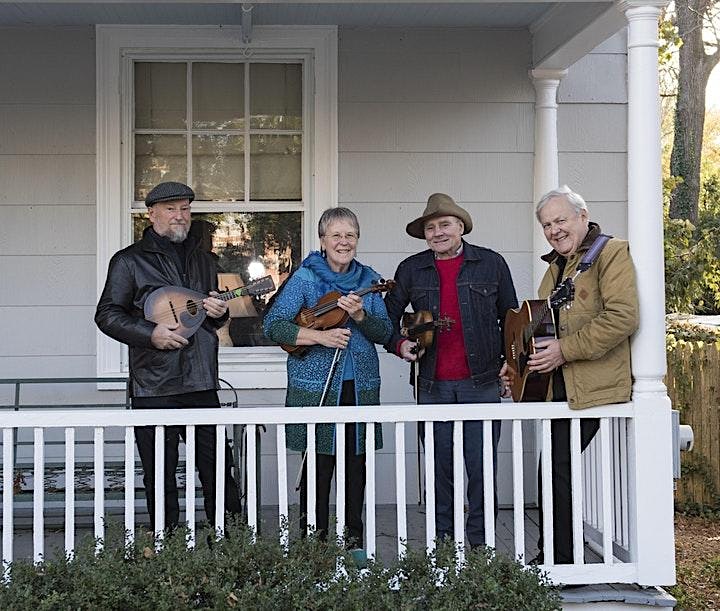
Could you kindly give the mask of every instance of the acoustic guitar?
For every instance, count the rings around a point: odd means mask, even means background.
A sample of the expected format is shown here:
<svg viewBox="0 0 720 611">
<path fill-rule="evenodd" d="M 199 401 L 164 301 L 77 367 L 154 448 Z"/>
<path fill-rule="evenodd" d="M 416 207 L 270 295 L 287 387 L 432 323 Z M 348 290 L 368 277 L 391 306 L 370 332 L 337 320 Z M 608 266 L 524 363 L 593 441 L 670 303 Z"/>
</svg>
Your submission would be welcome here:
<svg viewBox="0 0 720 611">
<path fill-rule="evenodd" d="M 530 356 L 536 352 L 535 342 L 539 339 L 556 338 L 556 329 L 553 317 L 553 309 L 570 302 L 574 296 L 574 283 L 572 278 L 568 278 L 545 300 L 525 300 L 519 309 L 512 309 L 507 312 L 504 325 L 505 353 L 510 381 L 512 399 L 517 402 L 523 401 L 534 402 L 546 400 L 552 373 L 529 372 L 527 365 Z"/>
<path fill-rule="evenodd" d="M 157 289 L 150 294 L 144 303 L 144 313 L 145 319 L 159 324 L 163 323 L 169 326 L 180 325 L 173 331 L 187 339 L 193 335 L 205 320 L 207 313 L 202 304 L 203 300 L 209 295 L 179 286 L 165 286 Z M 275 286 L 272 276 L 266 276 L 249 283 L 245 286 L 218 294 L 216 298 L 226 301 L 247 295 L 254 296 L 265 294 L 274 290 Z"/>
</svg>

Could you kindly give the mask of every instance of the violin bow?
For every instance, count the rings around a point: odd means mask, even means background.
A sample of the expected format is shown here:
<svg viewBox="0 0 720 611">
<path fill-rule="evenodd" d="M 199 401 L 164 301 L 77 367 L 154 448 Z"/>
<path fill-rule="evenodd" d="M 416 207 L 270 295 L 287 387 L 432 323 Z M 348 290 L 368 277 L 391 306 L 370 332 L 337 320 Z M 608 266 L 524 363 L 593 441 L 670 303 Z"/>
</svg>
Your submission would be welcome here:
<svg viewBox="0 0 720 611">
<path fill-rule="evenodd" d="M 335 350 L 333 358 L 320 400 L 319 407 L 322 407 L 326 399 L 332 378 L 334 377 L 334 373 L 338 363 L 340 354 L 343 349 L 339 347 Z M 295 490 L 297 491 L 300 489 L 303 469 L 305 465 L 307 453 L 307 449 L 303 453 L 297 477 Z"/>
</svg>

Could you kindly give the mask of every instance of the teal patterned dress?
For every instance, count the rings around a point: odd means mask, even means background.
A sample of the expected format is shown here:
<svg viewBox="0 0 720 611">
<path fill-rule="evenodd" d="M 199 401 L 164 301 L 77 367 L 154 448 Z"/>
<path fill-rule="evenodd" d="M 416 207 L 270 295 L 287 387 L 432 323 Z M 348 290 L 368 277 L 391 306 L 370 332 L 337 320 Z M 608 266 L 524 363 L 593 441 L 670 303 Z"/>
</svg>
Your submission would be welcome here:
<svg viewBox="0 0 720 611">
<path fill-rule="evenodd" d="M 381 277 L 371 268 L 353 260 L 347 274 L 333 274 L 318 253 L 312 253 L 283 286 L 264 318 L 264 334 L 278 344 L 295 345 L 300 327 L 292 321 L 302 307 L 313 307 L 321 297 L 334 288 L 339 288 L 343 293 L 368 287 Z M 380 381 L 378 356 L 375 344 L 387 343 L 391 334 L 391 324 L 383 301 L 379 293 L 369 293 L 362 297 L 366 315 L 360 324 L 349 318 L 346 326 L 352 331 L 348 347 L 342 351 L 324 404 L 332 409 L 343 409 L 338 406 L 346 358 L 352 359 L 357 406 L 379 404 Z M 316 345 L 307 347 L 302 356 L 287 355 L 288 380 L 287 385 L 286 406 L 315 406 L 319 404 L 336 349 Z M 335 454 L 335 424 L 318 424 L 316 428 L 316 447 L 318 454 Z M 287 447 L 298 452 L 306 449 L 306 425 L 288 425 L 286 431 Z M 365 453 L 365 424 L 356 426 L 355 454 Z M 375 449 L 382 448 L 382 432 L 380 424 L 375 425 Z"/>
</svg>

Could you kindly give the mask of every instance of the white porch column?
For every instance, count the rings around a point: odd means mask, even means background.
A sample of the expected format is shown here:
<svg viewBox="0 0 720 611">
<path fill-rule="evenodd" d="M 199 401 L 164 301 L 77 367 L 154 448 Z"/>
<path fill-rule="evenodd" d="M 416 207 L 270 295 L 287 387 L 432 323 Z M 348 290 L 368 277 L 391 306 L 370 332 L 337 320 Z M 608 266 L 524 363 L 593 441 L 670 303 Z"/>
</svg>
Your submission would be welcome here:
<svg viewBox="0 0 720 611">
<path fill-rule="evenodd" d="M 557 106 L 557 90 L 562 78 L 567 74 L 567 70 L 537 69 L 529 71 L 536 92 L 535 111 L 533 203 L 537 202 L 544 194 L 558 186 Z M 533 293 L 532 298 L 536 297 L 540 282 L 547 268 L 547 264 L 540 260 L 540 256 L 549 250 L 545 237 L 535 218 L 533 206 Z"/>
<path fill-rule="evenodd" d="M 658 19 L 665 0 L 619 0 L 616 5 L 625 14 L 628 24 L 628 234 L 637 275 L 640 309 L 640 326 L 632 341 L 633 397 L 636 413 L 632 429 L 629 473 L 632 507 L 630 511 L 633 555 L 638 567 L 638 584 L 672 584 L 675 580 L 670 402 L 662 379 L 666 371 L 664 284 L 659 90 L 658 77 Z"/>
</svg>

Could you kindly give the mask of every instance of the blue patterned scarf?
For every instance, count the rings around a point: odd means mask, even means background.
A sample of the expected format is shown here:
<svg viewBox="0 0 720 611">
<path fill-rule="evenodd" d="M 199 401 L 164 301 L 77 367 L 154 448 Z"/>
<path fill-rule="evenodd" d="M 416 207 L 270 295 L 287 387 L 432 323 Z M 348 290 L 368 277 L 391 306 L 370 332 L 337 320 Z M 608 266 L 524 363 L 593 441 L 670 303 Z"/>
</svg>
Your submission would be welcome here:
<svg viewBox="0 0 720 611">
<path fill-rule="evenodd" d="M 311 251 L 300 265 L 309 269 L 317 276 L 320 281 L 323 292 L 334 290 L 344 294 L 370 286 L 379 276 L 370 268 L 361 264 L 354 259 L 350 263 L 348 270 L 344 273 L 337 273 L 330 269 L 325 258 L 319 251 Z"/>
</svg>

